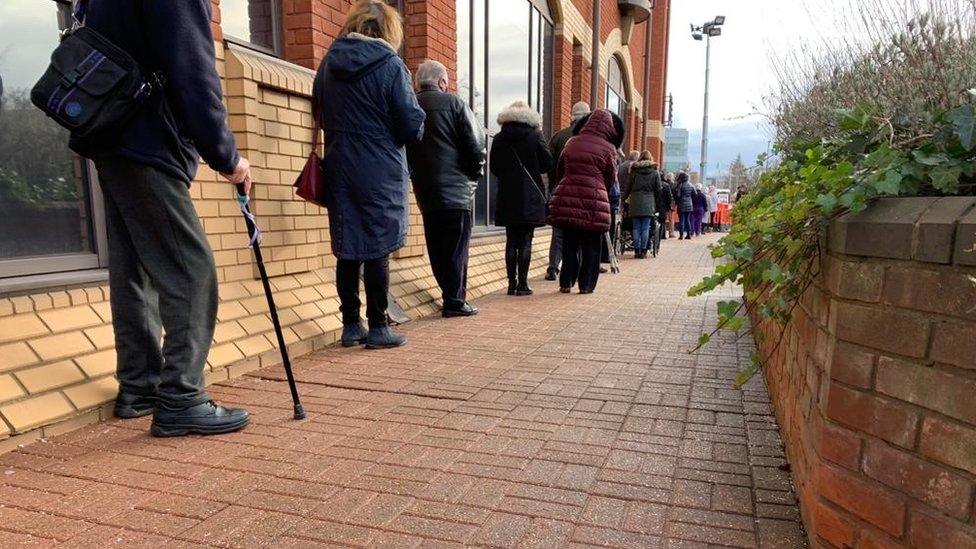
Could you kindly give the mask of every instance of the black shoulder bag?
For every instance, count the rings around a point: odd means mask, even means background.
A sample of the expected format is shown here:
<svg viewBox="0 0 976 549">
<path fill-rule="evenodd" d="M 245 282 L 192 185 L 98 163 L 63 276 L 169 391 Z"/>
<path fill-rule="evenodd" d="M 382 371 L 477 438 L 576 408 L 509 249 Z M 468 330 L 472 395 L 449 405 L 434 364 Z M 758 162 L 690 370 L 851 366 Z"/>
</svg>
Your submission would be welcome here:
<svg viewBox="0 0 976 549">
<path fill-rule="evenodd" d="M 53 52 L 50 65 L 31 91 L 32 103 L 67 130 L 76 138 L 85 138 L 114 130 L 164 84 L 161 74 L 143 70 L 132 56 L 100 34 L 84 25 L 89 0 L 78 0 L 75 6 L 73 27 L 63 34 L 61 42 Z"/>
</svg>

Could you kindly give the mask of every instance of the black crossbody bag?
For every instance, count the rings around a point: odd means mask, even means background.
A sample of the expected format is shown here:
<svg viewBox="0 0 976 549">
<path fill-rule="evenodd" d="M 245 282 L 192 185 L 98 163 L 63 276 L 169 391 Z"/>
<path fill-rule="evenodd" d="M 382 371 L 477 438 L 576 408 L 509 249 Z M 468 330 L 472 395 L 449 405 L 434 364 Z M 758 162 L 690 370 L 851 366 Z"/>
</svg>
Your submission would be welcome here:
<svg viewBox="0 0 976 549">
<path fill-rule="evenodd" d="M 100 34 L 84 25 L 89 0 L 79 0 L 74 7 L 74 25 L 63 34 L 61 42 L 53 52 L 50 65 L 31 91 L 32 102 L 60 125 L 69 130 L 75 138 L 84 138 L 108 133 L 117 128 L 152 95 L 160 90 L 164 82 L 161 74 L 144 70 L 132 56 Z"/>
</svg>

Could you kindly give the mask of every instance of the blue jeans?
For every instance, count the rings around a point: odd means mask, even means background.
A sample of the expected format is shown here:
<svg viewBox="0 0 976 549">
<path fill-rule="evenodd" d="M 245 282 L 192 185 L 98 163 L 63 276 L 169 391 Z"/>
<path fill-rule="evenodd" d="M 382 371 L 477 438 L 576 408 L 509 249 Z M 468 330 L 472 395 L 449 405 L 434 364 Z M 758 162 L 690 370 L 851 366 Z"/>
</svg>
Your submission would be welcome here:
<svg viewBox="0 0 976 549">
<path fill-rule="evenodd" d="M 679 236 L 683 235 L 690 237 L 693 229 L 692 224 L 692 220 L 693 212 L 681 212 L 679 215 L 679 229 L 678 227 Z"/>
<path fill-rule="evenodd" d="M 644 217 L 636 217 L 632 218 L 632 233 L 634 246 L 635 250 L 643 250 L 648 249 L 650 229 L 651 217 L 648 216 Z"/>
</svg>

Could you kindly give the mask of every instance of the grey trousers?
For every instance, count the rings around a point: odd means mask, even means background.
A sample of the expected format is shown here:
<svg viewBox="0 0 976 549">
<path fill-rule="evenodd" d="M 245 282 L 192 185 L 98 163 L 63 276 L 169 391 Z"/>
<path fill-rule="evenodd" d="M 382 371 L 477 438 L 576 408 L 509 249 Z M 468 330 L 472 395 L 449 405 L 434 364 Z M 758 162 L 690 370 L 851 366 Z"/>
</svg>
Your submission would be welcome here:
<svg viewBox="0 0 976 549">
<path fill-rule="evenodd" d="M 552 233 L 549 254 L 549 264 L 547 269 L 547 273 L 552 274 L 556 274 L 560 272 L 562 257 L 563 233 L 563 229 L 556 227 L 552 227 Z"/>
<path fill-rule="evenodd" d="M 206 402 L 210 398 L 205 391 L 203 374 L 214 331 L 218 301 L 216 271 L 212 252 L 189 195 L 187 182 L 150 167 L 120 158 L 96 160 L 101 187 L 104 192 L 109 255 L 111 303 L 117 355 L 117 376 L 122 394 L 156 397 L 158 406 L 178 409 Z M 161 345 L 161 328 L 167 334 Z"/>
</svg>

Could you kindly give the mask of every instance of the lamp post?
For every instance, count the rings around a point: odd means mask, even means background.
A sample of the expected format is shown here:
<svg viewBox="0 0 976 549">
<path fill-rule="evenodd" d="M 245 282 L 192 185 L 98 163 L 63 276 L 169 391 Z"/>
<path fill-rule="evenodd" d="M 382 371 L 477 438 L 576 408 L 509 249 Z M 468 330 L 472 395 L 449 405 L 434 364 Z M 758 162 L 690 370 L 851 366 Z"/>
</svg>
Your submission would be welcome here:
<svg viewBox="0 0 976 549">
<path fill-rule="evenodd" d="M 710 38 L 722 35 L 722 27 L 725 22 L 725 16 L 717 16 L 714 20 L 707 22 L 700 26 L 691 25 L 691 30 L 692 36 L 695 40 L 700 41 L 705 40 L 706 44 L 704 107 L 701 149 L 700 170 L 700 183 L 707 186 L 707 173 L 708 122 L 709 102 L 710 70 Z"/>
</svg>

